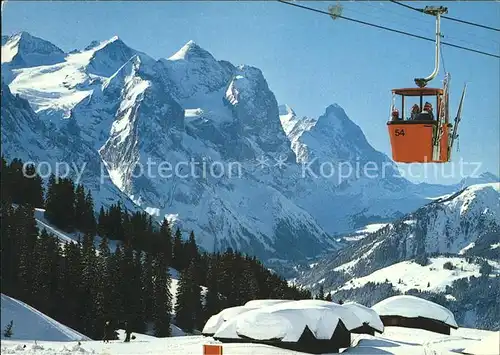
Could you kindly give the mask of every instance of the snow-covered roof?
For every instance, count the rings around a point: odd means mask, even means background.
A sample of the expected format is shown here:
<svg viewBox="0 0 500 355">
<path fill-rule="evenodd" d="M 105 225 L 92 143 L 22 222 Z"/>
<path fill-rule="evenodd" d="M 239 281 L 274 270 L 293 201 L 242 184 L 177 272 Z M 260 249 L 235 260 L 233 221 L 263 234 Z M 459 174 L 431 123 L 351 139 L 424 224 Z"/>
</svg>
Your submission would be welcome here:
<svg viewBox="0 0 500 355">
<path fill-rule="evenodd" d="M 248 301 L 245 305 L 245 307 L 255 307 L 255 308 L 259 307 L 268 306 L 272 305 L 286 302 L 290 302 L 291 300 L 270 299 L 269 299 L 266 299 L 262 300 L 254 300 Z"/>
<path fill-rule="evenodd" d="M 242 313 L 222 324 L 214 335 L 215 339 L 240 339 L 244 337 L 260 341 L 275 339 L 279 339 L 284 342 L 295 342 L 299 340 L 307 326 L 317 339 L 331 339 L 340 320 L 349 331 L 362 326 L 363 322 L 350 309 L 331 302 L 316 300 L 302 300 L 295 301 L 283 302 L 255 309 Z"/>
<path fill-rule="evenodd" d="M 345 302 L 342 306 L 347 308 L 353 312 L 357 317 L 361 319 L 361 321 L 367 324 L 367 325 L 381 333 L 385 332 L 384 331 L 384 326 L 382 321 L 380 318 L 378 313 L 374 310 L 358 303 L 352 302 Z"/>
<path fill-rule="evenodd" d="M 240 306 L 227 308 L 209 318 L 204 327 L 202 333 L 205 334 L 214 334 L 219 328 L 223 323 L 230 319 L 231 319 L 240 314 L 256 308 L 258 307 L 246 306 Z"/>
<path fill-rule="evenodd" d="M 378 303 L 371 307 L 374 310 L 381 316 L 399 316 L 411 318 L 421 317 L 440 321 L 454 328 L 459 328 L 452 312 L 446 308 L 438 304 L 421 298 L 409 295 L 398 295 L 386 299 Z"/>
</svg>

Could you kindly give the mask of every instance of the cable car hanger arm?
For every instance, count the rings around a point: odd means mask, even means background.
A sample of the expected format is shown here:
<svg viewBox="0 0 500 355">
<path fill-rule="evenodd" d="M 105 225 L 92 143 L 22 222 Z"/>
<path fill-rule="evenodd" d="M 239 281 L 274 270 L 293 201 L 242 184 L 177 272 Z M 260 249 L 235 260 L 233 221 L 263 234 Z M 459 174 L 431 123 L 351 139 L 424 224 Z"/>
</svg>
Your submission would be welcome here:
<svg viewBox="0 0 500 355">
<path fill-rule="evenodd" d="M 440 28 L 440 24 L 441 14 L 447 13 L 447 8 L 443 7 L 435 7 L 429 6 L 422 10 L 423 14 L 424 13 L 436 16 L 436 27 L 435 50 L 435 66 L 434 70 L 430 75 L 425 78 L 415 78 L 414 80 L 417 86 L 422 88 L 426 86 L 428 82 L 435 78 L 439 71 L 440 40 L 441 38 Z"/>
</svg>

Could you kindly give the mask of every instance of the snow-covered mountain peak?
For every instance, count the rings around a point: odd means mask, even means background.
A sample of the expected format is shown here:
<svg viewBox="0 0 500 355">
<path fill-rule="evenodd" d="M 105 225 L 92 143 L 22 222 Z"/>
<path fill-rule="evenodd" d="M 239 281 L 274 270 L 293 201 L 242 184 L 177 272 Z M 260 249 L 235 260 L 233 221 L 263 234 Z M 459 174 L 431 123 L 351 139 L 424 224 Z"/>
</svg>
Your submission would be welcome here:
<svg viewBox="0 0 500 355">
<path fill-rule="evenodd" d="M 89 45 L 88 45 L 84 48 L 84 52 L 85 51 L 91 50 L 99 46 L 102 42 L 103 41 L 94 40 L 90 42 Z"/>
<path fill-rule="evenodd" d="M 448 209 L 456 211 L 461 216 L 466 215 L 471 208 L 478 209 L 481 215 L 487 214 L 495 216 L 500 216 L 500 198 L 499 194 L 500 190 L 500 183 L 485 183 L 483 184 L 478 184 L 469 186 L 462 191 L 442 200 L 436 200 L 435 203 L 440 203 L 447 207 Z"/>
<path fill-rule="evenodd" d="M 137 55 L 133 55 L 130 59 L 125 62 L 115 73 L 108 78 L 104 80 L 101 89 L 103 92 L 106 91 L 108 96 L 116 95 L 114 97 L 120 96 L 124 83 L 128 77 L 132 77 L 136 75 L 139 71 L 142 63 L 140 57 Z M 96 94 L 95 90 L 93 94 Z"/>
<path fill-rule="evenodd" d="M 91 49 L 94 52 L 91 57 L 88 65 L 87 70 L 93 74 L 104 77 L 111 77 L 122 65 L 130 60 L 137 53 L 116 36 L 115 36 L 110 39 L 102 42 L 98 46 Z"/>
<path fill-rule="evenodd" d="M 196 60 L 207 60 L 207 59 L 215 61 L 214 57 L 209 52 L 202 48 L 192 40 L 190 40 L 178 51 L 168 59 L 172 61 L 183 60 L 189 61 Z"/>
<path fill-rule="evenodd" d="M 23 31 L 2 40 L 1 63 L 9 63 L 12 68 L 25 67 L 30 67 L 46 65 L 51 65 L 64 61 L 65 54 L 63 50 L 51 43 L 38 37 L 34 36 L 27 32 Z"/>
<path fill-rule="evenodd" d="M 483 172 L 485 173 L 481 173 L 478 177 L 467 177 L 461 180 L 459 184 L 460 186 L 465 187 L 472 185 L 477 184 L 491 183 L 500 182 L 500 177 L 499 177 L 494 174 L 490 172 Z"/>
<path fill-rule="evenodd" d="M 282 105 L 279 105 L 279 115 L 290 115 L 294 116 L 296 115 L 294 111 L 291 107 L 286 104 Z"/>
<path fill-rule="evenodd" d="M 239 65 L 231 80 L 226 91 L 226 98 L 231 105 L 236 105 L 245 100 L 247 104 L 254 106 L 257 103 L 253 101 L 259 96 L 260 90 L 264 96 L 270 93 L 267 83 L 261 71 L 257 68 L 246 65 Z"/>
<path fill-rule="evenodd" d="M 342 131 L 346 129 L 359 131 L 357 132 L 362 133 L 361 129 L 351 120 L 349 118 L 343 108 L 339 105 L 335 103 L 328 106 L 325 110 L 324 114 L 318 118 L 317 123 L 317 128 L 325 128 L 331 131 L 330 133 L 334 133 L 332 129 L 339 133 L 347 133 Z"/>
<path fill-rule="evenodd" d="M 189 41 L 176 53 L 168 59 L 160 59 L 156 66 L 160 75 L 163 79 L 165 85 L 172 89 L 173 94 L 177 100 L 183 103 L 186 109 L 195 109 L 200 107 L 203 103 L 207 101 L 205 95 L 219 95 L 218 91 L 223 89 L 227 84 L 231 77 L 232 73 L 232 65 L 226 62 L 218 61 L 207 51 L 199 46 L 193 41 Z"/>
</svg>

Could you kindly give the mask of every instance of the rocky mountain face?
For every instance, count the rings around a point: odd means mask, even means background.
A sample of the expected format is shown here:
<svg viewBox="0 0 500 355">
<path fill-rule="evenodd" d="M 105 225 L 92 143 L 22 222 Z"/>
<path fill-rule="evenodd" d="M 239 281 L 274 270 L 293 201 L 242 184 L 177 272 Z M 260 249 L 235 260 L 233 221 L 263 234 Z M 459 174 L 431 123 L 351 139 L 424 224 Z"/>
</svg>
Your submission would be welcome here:
<svg viewBox="0 0 500 355">
<path fill-rule="evenodd" d="M 156 60 L 131 48 L 116 36 L 103 42 L 94 41 L 83 50 L 66 53 L 43 39 L 22 33 L 2 39 L 2 95 L 7 97 L 2 107 L 2 152 L 8 158 L 18 157 L 38 162 L 46 161 L 53 165 L 63 162 L 85 169 L 80 181 L 93 190 L 97 205 L 124 200 L 133 208 L 143 209 L 161 220 L 165 217 L 186 231 L 194 231 L 200 246 L 209 251 L 232 248 L 256 255 L 269 262 L 304 261 L 326 251 L 334 251 L 341 247 L 333 236 L 373 222 L 390 221 L 430 202 L 432 197 L 454 192 L 455 187 L 430 185 L 418 186 L 402 178 L 392 160 L 369 145 L 360 128 L 349 119 L 343 109 L 336 104 L 329 106 L 320 118 L 298 118 L 290 107 L 279 106 L 260 69 L 216 59 L 207 51 L 191 41 L 169 58 Z"/>
</svg>

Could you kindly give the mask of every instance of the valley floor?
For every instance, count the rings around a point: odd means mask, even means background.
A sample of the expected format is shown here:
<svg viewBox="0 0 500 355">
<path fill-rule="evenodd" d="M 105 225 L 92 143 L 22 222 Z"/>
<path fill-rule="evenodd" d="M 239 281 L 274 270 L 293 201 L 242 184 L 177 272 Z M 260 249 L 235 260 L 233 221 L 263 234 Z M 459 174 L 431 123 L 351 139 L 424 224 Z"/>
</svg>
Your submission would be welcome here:
<svg viewBox="0 0 500 355">
<path fill-rule="evenodd" d="M 453 331 L 451 335 L 442 335 L 421 330 L 390 327 L 386 327 L 384 334 L 376 337 L 365 335 L 353 335 L 353 348 L 341 350 L 342 353 L 353 354 L 418 355 L 459 354 L 466 349 L 468 354 L 487 355 L 499 355 L 498 345 L 500 340 L 500 332 L 487 331 L 463 328 Z M 99 341 L 82 341 L 80 346 L 77 342 L 39 342 L 2 339 L 1 354 L 28 355 L 83 354 L 116 355 L 203 355 L 203 344 L 221 344 L 210 337 L 196 336 L 188 336 L 165 338 L 156 338 L 145 335 L 136 334 L 137 338 L 128 343 L 124 343 L 120 340 L 115 341 L 105 344 Z M 250 344 L 223 344 L 223 355 L 297 355 L 302 353 L 286 350 L 264 345 Z M 121 339 L 124 333 L 120 332 Z"/>
</svg>

